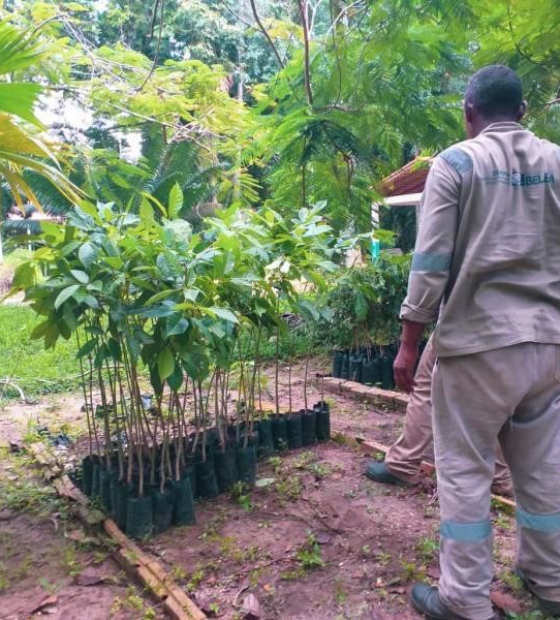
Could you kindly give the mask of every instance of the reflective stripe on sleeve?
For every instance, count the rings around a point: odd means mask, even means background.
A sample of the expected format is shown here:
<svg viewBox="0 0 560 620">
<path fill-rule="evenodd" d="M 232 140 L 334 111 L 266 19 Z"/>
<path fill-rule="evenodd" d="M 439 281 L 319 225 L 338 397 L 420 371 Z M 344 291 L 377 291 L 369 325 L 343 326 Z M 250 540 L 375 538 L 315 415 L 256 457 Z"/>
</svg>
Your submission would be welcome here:
<svg viewBox="0 0 560 620">
<path fill-rule="evenodd" d="M 440 157 L 456 170 L 461 175 L 469 171 L 474 166 L 471 157 L 464 151 L 457 147 L 451 147 L 440 154 Z"/>
<path fill-rule="evenodd" d="M 425 253 L 415 252 L 413 255 L 411 270 L 414 271 L 431 272 L 444 271 L 448 271 L 451 263 L 451 254 L 431 253 Z"/>
</svg>

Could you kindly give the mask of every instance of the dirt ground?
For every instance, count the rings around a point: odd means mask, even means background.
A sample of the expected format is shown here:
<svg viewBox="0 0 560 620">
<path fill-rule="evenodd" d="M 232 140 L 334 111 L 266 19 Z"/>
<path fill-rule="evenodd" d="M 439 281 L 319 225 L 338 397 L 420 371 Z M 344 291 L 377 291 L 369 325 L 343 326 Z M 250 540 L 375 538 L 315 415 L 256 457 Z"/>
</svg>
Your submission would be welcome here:
<svg viewBox="0 0 560 620">
<path fill-rule="evenodd" d="M 406 596 L 410 585 L 418 579 L 438 580 L 438 519 L 437 502 L 428 483 L 423 489 L 394 489 L 370 481 L 362 475 L 367 458 L 348 447 L 331 443 L 291 452 L 259 466 L 259 478 L 270 484 L 245 496 L 231 495 L 197 505 L 197 526 L 167 532 L 145 544 L 144 548 L 161 559 L 208 614 L 228 620 L 242 618 L 243 601 L 250 593 L 259 602 L 261 618 L 293 620 L 387 620 L 395 618 L 411 620 L 419 617 L 410 607 Z M 496 530 L 496 571 L 508 584 L 496 580 L 495 591 L 511 605 L 516 606 L 517 584 L 510 574 L 515 536 L 511 518 L 496 512 L 494 519 Z M 518 611 L 527 607 L 527 600 L 521 596 Z"/>
<path fill-rule="evenodd" d="M 105 620 L 109 618 L 133 620 L 163 617 L 135 587 L 130 585 L 101 547 L 95 550 L 89 542 L 77 543 L 65 537 L 69 535 L 83 536 L 80 530 L 56 531 L 52 519 L 3 511 L 0 517 L 0 620 L 24 620 L 28 618 L 50 617 L 54 620 Z"/>
<path fill-rule="evenodd" d="M 13 453 L 3 446 L 0 450 L 0 620 L 23 620 L 47 617 L 57 620 L 153 620 L 164 617 L 145 595 L 125 577 L 111 559 L 109 550 L 97 539 L 87 535 L 69 513 L 67 504 L 57 497 L 53 487 L 46 483 L 24 452 Z M 29 416 L 39 414 L 43 423 L 48 421 L 54 428 L 58 409 L 51 402 L 31 407 L 11 406 L 0 413 L 2 442 L 20 444 L 26 433 L 30 433 Z M 69 412 L 69 403 L 77 404 L 75 399 L 63 398 L 62 411 Z M 67 424 L 61 415 L 58 428 Z"/>
<path fill-rule="evenodd" d="M 175 579 L 184 586 L 209 616 L 235 620 L 247 617 L 247 606 L 258 607 L 260 620 L 361 620 L 418 619 L 407 601 L 407 591 L 415 579 L 438 580 L 438 507 L 432 479 L 418 489 L 396 489 L 371 482 L 362 475 L 367 459 L 349 447 L 332 442 L 292 452 L 258 464 L 261 488 L 197 504 L 197 525 L 189 528 L 176 528 L 143 544 L 144 549 L 164 562 Z M 56 596 L 56 601 L 42 612 L 57 618 L 156 618 L 160 615 L 118 572 L 96 547 L 69 539 L 68 533 L 78 526 L 51 516 L 61 509 L 57 506 L 40 517 L 23 508 L 8 511 L 6 520 L 0 517 L 0 548 L 2 568 L 0 575 L 0 620 L 40 617 L 31 613 L 42 596 Z M 9 404 L 0 416 L 0 435 L 5 443 L 36 433 L 36 419 L 54 435 L 62 431 L 75 439 L 83 434 L 80 396 L 49 397 L 34 405 Z M 366 437 L 388 445 L 400 432 L 404 414 L 376 408 L 345 396 L 324 395 L 331 406 L 332 429 Z M 495 534 L 495 601 L 528 620 L 539 616 L 523 615 L 531 603 L 521 594 L 520 585 L 512 573 L 516 530 L 510 517 L 500 512 L 494 513 Z M 300 363 L 292 371 L 292 409 L 304 407 L 302 392 L 304 367 Z M 280 378 L 281 407 L 288 407 L 287 369 L 283 367 Z M 321 399 L 320 382 L 313 381 L 307 392 L 310 405 Z M 274 400 L 273 373 L 270 369 L 263 399 Z M 328 362 L 314 362 L 309 378 L 328 368 Z M 4 471 L 3 476 L 21 478 L 21 471 Z M 85 575 L 86 586 L 79 583 L 79 575 Z M 27 571 L 18 569 L 23 564 L 33 567 Z M 2 573 L 9 580 L 2 589 Z"/>
</svg>

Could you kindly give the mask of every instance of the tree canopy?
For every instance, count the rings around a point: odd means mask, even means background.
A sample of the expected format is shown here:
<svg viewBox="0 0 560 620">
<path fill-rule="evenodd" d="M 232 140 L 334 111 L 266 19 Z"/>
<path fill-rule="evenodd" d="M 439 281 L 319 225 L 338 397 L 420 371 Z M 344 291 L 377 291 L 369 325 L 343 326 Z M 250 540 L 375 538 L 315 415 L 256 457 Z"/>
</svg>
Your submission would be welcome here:
<svg viewBox="0 0 560 620">
<path fill-rule="evenodd" d="M 182 216 L 194 224 L 217 209 L 233 205 L 267 205 L 288 214 L 325 200 L 327 217 L 337 234 L 371 229 L 370 206 L 381 178 L 421 152 L 433 153 L 463 138 L 461 99 L 468 77 L 479 65 L 506 63 L 521 75 L 530 107 L 527 124 L 545 138 L 560 140 L 560 7 L 555 0 L 544 0 L 536 5 L 528 0 L 498 0 L 489 7 L 480 0 L 327 0 L 104 0 L 4 2 L 0 17 L 37 49 L 34 61 L 6 68 L 3 89 L 21 82 L 21 96 L 14 96 L 4 119 L 16 119 L 19 130 L 31 131 L 33 105 L 40 89 L 43 93 L 36 111 L 59 142 L 68 145 L 64 161 L 72 161 L 70 179 L 92 199 L 117 203 L 121 209 L 138 208 L 144 191 L 162 199 L 177 181 L 184 194 Z M 72 199 L 62 195 L 58 183 L 46 182 L 36 163 L 22 162 L 20 172 L 31 192 L 41 197 L 44 208 L 71 208 Z M 30 195 L 3 169 L 5 204 L 18 203 Z"/>
</svg>

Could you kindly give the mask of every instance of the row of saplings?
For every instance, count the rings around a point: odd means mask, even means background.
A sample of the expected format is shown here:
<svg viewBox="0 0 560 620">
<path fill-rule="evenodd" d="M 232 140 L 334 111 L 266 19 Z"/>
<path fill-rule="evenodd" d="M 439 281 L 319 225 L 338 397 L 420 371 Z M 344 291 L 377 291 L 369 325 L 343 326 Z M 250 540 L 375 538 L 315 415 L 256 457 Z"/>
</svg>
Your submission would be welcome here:
<svg viewBox="0 0 560 620">
<path fill-rule="evenodd" d="M 386 390 L 392 390 L 395 386 L 393 367 L 395 356 L 395 346 L 384 347 L 377 352 L 370 347 L 359 347 L 351 349 L 337 349 L 333 351 L 332 364 L 332 375 L 333 377 L 379 387 Z"/>
<path fill-rule="evenodd" d="M 83 458 L 81 470 L 74 476 L 82 491 L 96 501 L 113 517 L 120 528 L 133 538 L 142 539 L 164 532 L 173 525 L 180 526 L 193 525 L 196 521 L 194 500 L 214 498 L 230 490 L 240 482 L 248 488 L 254 487 L 257 477 L 257 460 L 292 449 L 310 446 L 330 440 L 330 409 L 328 403 L 321 401 L 313 406 L 313 410 L 302 410 L 296 413 L 276 414 L 236 426 L 228 425 L 227 440 L 222 447 L 215 427 L 183 437 L 179 445 L 174 441 L 159 443 L 144 459 L 143 479 L 148 481 L 146 490 L 139 492 L 140 472 L 134 471 L 132 476 L 119 478 L 118 456 L 114 454 L 109 460 L 103 455 L 92 454 Z"/>
</svg>

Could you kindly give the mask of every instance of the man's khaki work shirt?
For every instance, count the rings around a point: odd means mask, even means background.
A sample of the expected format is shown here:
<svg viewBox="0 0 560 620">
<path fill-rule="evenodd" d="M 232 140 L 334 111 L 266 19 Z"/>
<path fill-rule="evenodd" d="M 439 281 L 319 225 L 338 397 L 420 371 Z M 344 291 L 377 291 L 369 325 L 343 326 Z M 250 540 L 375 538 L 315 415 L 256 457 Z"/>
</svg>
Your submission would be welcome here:
<svg viewBox="0 0 560 620">
<path fill-rule="evenodd" d="M 432 164 L 419 209 L 419 227 L 407 294 L 401 310 L 401 318 L 428 324 L 440 317 L 433 339 L 437 356 L 455 356 L 479 352 L 526 342 L 560 344 L 560 147 L 538 137 L 518 124 L 505 122 L 490 125 L 476 138 L 459 143 L 440 154 Z"/>
</svg>

